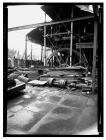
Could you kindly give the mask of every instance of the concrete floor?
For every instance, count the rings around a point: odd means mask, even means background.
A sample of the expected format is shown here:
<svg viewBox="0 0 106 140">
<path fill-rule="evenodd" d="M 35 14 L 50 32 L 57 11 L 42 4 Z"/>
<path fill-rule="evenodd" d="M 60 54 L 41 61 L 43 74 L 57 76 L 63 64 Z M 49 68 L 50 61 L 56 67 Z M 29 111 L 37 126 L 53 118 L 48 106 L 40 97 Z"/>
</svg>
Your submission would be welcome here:
<svg viewBox="0 0 106 140">
<path fill-rule="evenodd" d="M 31 135 L 29 134 L 38 135 L 78 135 L 82 134 L 89 135 L 93 133 L 93 134 L 97 134 L 97 96 L 95 95 L 87 95 L 85 96 L 80 93 L 82 92 L 78 90 L 74 91 L 67 90 L 47 87 L 36 87 L 26 86 L 25 93 L 22 95 L 16 98 L 9 101 L 8 100 L 7 121 L 7 131 L 6 133 L 11 135 L 12 134 L 18 135 L 19 134 L 26 134 Z"/>
</svg>

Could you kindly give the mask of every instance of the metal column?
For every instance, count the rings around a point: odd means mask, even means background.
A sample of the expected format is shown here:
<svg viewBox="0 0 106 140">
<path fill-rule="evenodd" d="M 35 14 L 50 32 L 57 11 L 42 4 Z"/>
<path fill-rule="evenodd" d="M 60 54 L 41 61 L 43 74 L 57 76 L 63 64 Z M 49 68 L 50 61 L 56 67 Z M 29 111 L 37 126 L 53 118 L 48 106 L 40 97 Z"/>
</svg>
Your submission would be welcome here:
<svg viewBox="0 0 106 140">
<path fill-rule="evenodd" d="M 44 25 L 44 66 L 46 66 L 46 25 Z M 46 12 L 45 14 L 45 23 L 46 21 Z"/>
<path fill-rule="evenodd" d="M 43 62 L 42 56 L 43 58 L 43 46 L 41 46 L 41 62 Z"/>
<path fill-rule="evenodd" d="M 98 18 L 99 14 L 98 9 L 98 5 L 94 4 L 93 6 L 94 14 L 94 39 L 93 52 L 93 62 L 92 75 L 93 80 L 92 81 L 92 92 L 96 91 L 95 90 L 95 81 L 96 67 L 96 52 L 98 45 L 97 37 L 98 31 Z"/>
<path fill-rule="evenodd" d="M 81 64 L 81 46 L 80 48 L 80 66 Z M 79 42 L 80 44 L 80 41 Z"/>
<path fill-rule="evenodd" d="M 53 68 L 53 61 L 54 63 L 53 58 L 52 56 L 51 65 Z M 53 52 L 53 47 L 52 50 L 52 55 L 54 51 Z"/>
<path fill-rule="evenodd" d="M 31 66 L 32 64 L 32 42 L 31 44 Z"/>
<path fill-rule="evenodd" d="M 97 41 L 97 36 L 98 24 L 96 20 L 94 22 L 94 41 L 93 54 L 93 62 L 92 75 L 93 80 L 92 82 L 93 84 L 92 89 L 93 93 L 95 89 L 95 80 L 96 66 L 96 56 L 97 44 L 98 46 Z"/>
<path fill-rule="evenodd" d="M 80 25 L 81 25 L 79 20 L 79 44 L 81 42 L 80 33 Z M 81 66 L 81 45 L 79 49 L 80 53 L 80 61 L 79 62 Z"/>
<path fill-rule="evenodd" d="M 72 51 L 73 39 L 73 22 L 71 22 L 71 29 L 70 42 L 70 66 L 72 66 Z M 73 18 L 73 6 L 72 9 L 71 18 Z"/>
<path fill-rule="evenodd" d="M 27 35 L 25 38 L 25 67 L 27 67 L 27 63 L 26 65 L 27 61 Z"/>
</svg>

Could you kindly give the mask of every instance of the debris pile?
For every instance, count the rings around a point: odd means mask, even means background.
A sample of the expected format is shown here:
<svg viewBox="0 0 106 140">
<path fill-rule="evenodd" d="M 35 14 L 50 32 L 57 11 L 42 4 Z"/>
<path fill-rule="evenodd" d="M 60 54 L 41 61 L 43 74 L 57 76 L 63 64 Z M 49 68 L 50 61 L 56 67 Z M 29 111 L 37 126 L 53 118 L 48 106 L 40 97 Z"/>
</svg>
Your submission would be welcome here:
<svg viewBox="0 0 106 140">
<path fill-rule="evenodd" d="M 70 89 L 70 91 L 74 91 L 78 89 L 81 90 L 82 94 L 91 94 L 92 92 L 92 78 L 93 77 L 89 76 L 89 72 L 87 72 L 87 69 L 83 67 L 79 67 L 78 66 L 74 67 L 69 67 L 53 69 L 49 69 L 46 74 L 40 76 L 40 80 L 33 80 L 29 79 L 27 74 L 10 74 L 8 79 L 8 86 L 12 87 L 17 86 L 17 80 L 19 84 L 21 81 L 22 83 L 27 84 L 34 86 L 42 86 L 55 87 L 59 88 Z"/>
</svg>

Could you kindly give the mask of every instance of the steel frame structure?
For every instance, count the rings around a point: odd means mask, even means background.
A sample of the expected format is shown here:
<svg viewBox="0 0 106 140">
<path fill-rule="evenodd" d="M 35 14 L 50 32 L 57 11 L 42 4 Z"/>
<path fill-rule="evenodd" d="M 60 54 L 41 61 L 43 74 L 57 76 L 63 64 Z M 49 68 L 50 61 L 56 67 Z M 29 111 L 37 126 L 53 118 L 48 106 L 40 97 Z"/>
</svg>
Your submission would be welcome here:
<svg viewBox="0 0 106 140">
<path fill-rule="evenodd" d="M 47 35 L 46 32 L 46 28 L 47 26 L 56 25 L 67 23 L 70 23 L 70 28 L 71 26 L 70 32 L 54 33 L 53 32 L 52 36 L 56 36 L 66 34 L 70 34 L 70 66 L 72 66 L 72 54 L 73 38 L 73 26 L 74 22 L 79 21 L 91 19 L 94 19 L 94 35 L 93 50 L 93 66 L 92 70 L 93 82 L 93 86 L 92 90 L 94 91 L 95 87 L 95 78 L 96 62 L 96 57 L 97 41 L 97 31 L 98 25 L 97 21 L 98 23 L 96 16 L 97 18 L 97 14 L 96 13 L 98 9 L 97 10 L 97 5 L 94 5 L 93 7 L 94 11 L 94 15 L 93 16 L 89 16 L 81 17 L 73 18 L 73 12 L 72 10 L 71 17 L 71 18 L 67 20 L 58 21 L 52 22 L 46 22 L 46 12 L 45 15 L 45 23 L 41 23 L 28 25 L 17 27 L 10 28 L 9 27 L 8 32 L 13 31 L 27 29 L 32 28 L 43 27 L 44 29 L 44 66 L 46 66 L 46 41 L 47 37 L 51 36 L 51 34 Z M 25 60 L 27 60 L 27 36 L 26 34 L 25 45 Z M 53 47 L 52 49 L 52 51 L 54 51 Z M 42 58 L 42 53 L 41 56 Z M 53 44 L 51 45 L 53 46 Z"/>
</svg>

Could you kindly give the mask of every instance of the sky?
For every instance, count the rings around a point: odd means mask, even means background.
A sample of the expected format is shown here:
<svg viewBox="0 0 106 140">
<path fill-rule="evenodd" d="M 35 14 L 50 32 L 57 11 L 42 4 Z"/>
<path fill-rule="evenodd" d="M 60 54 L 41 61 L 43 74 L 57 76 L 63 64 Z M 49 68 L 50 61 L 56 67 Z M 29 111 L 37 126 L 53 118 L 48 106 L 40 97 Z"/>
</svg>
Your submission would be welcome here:
<svg viewBox="0 0 106 140">
<path fill-rule="evenodd" d="M 19 26 L 21 26 L 31 24 L 41 23 L 45 21 L 45 14 L 41 8 L 40 9 L 41 5 L 18 5 L 16 6 L 8 6 L 8 28 Z M 17 52 L 19 51 L 20 55 L 23 56 L 23 54 L 25 51 L 25 35 L 32 30 L 34 29 L 32 28 L 30 29 L 18 30 L 16 31 L 8 32 L 8 48 L 14 49 L 18 51 Z M 41 46 L 37 44 L 32 44 L 33 55 L 33 59 L 41 59 Z M 27 50 L 28 56 L 31 51 L 31 42 L 28 42 L 27 44 L 28 48 L 27 46 Z M 46 16 L 46 21 L 51 21 L 50 17 Z"/>
<path fill-rule="evenodd" d="M 40 5 L 19 5 L 15 6 L 8 6 L 8 28 L 19 26 L 21 26 L 31 24 L 41 23 L 45 21 L 45 14 L 40 7 L 42 6 Z M 8 48 L 17 50 L 18 53 L 18 50 L 21 56 L 22 56 L 25 51 L 25 35 L 32 30 L 34 29 L 32 28 L 30 29 L 18 30 L 16 31 L 8 32 Z M 32 43 L 32 47 L 33 53 L 32 52 L 33 58 L 34 59 L 40 59 L 41 57 L 41 46 L 37 44 Z M 31 50 L 31 43 L 29 40 L 27 44 L 28 48 L 27 46 L 27 51 L 28 55 L 30 54 Z M 47 16 L 46 17 L 46 21 L 51 21 L 51 18 Z"/>
</svg>

